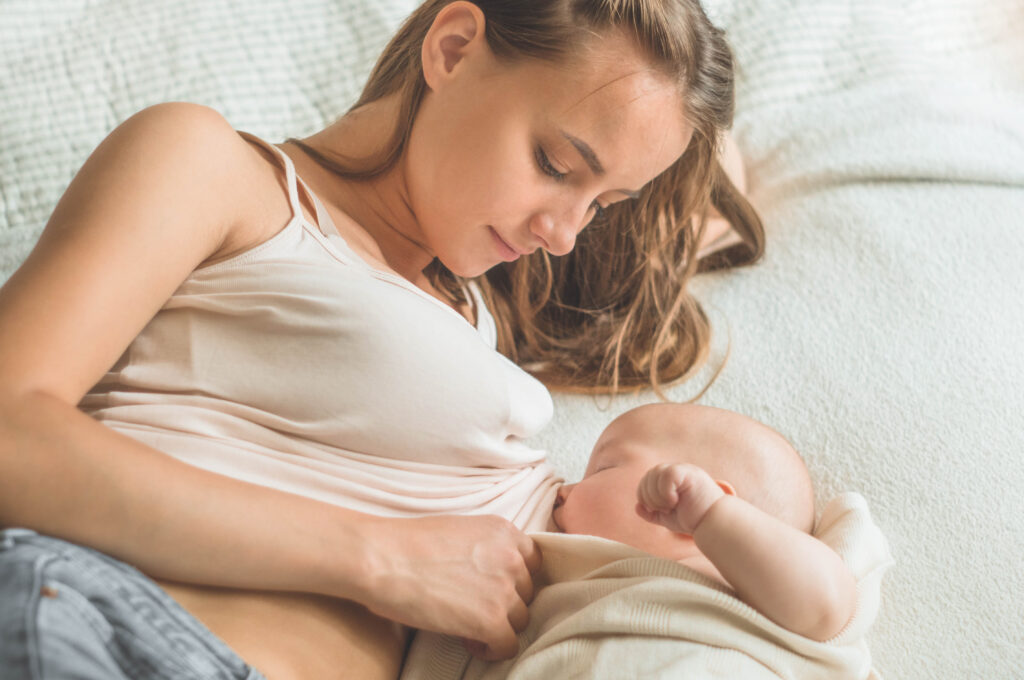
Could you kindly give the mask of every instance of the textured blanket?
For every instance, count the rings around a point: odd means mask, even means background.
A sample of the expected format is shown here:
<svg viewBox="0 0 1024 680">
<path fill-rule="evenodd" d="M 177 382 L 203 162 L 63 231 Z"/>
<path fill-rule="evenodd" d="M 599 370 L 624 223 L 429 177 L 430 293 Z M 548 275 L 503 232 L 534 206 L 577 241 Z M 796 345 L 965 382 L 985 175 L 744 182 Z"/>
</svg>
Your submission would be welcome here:
<svg viewBox="0 0 1024 680">
<path fill-rule="evenodd" d="M 738 600 L 725 587 L 678 563 L 650 556 L 627 546 L 595 537 L 545 533 L 533 535 L 545 558 L 537 581 L 540 588 L 530 608 L 530 624 L 519 636 L 520 652 L 513 660 L 489 663 L 467 657 L 459 641 L 444 636 L 421 634 L 416 639 L 401 680 L 528 680 L 536 678 L 627 678 L 664 679 L 722 677 L 749 680 L 863 680 L 873 676 L 864 636 L 873 621 L 879 606 L 881 577 L 892 562 L 886 541 L 871 518 L 864 497 L 851 493 L 836 498 L 826 507 L 815 533 L 840 554 L 858 579 L 857 613 L 840 634 L 828 642 L 816 642 L 783 629 Z"/>
<path fill-rule="evenodd" d="M 704 0 L 713 20 L 724 28 L 738 58 L 737 115 L 733 133 L 747 164 L 750 196 L 766 222 L 767 248 L 763 262 L 747 270 L 698 277 L 693 290 L 715 324 L 711 370 L 728 357 L 722 374 L 700 402 L 747 413 L 786 434 L 807 459 L 819 499 L 855 489 L 866 498 L 897 559 L 882 588 L 879 615 L 868 637 L 875 665 L 884 677 L 907 680 L 942 678 L 1018 679 L 1024 666 L 1024 569 L 1024 434 L 1024 303 L 1024 11 L 1021 0 Z M 141 108 L 161 101 L 188 100 L 217 108 L 234 126 L 273 141 L 312 133 L 342 113 L 354 100 L 378 52 L 416 0 L 0 0 L 0 281 L 25 258 L 74 172 L 110 129 Z M 556 394 L 552 426 L 530 443 L 547 449 L 552 462 L 570 480 L 578 478 L 598 434 L 616 414 L 657 397 L 646 392 L 614 401 Z M 710 372 L 668 392 L 675 400 L 697 395 Z"/>
</svg>

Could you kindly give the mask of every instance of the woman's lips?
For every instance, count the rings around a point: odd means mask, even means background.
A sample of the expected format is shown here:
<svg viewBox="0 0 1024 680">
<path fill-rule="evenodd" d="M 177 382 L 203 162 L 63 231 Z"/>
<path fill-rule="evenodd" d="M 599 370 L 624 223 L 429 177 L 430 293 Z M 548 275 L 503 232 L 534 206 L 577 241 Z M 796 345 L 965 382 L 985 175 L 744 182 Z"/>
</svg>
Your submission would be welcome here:
<svg viewBox="0 0 1024 680">
<path fill-rule="evenodd" d="M 510 262 L 514 261 L 520 257 L 521 253 L 515 249 L 501 238 L 493 227 L 488 227 L 493 237 L 499 253 L 503 260 Z"/>
</svg>

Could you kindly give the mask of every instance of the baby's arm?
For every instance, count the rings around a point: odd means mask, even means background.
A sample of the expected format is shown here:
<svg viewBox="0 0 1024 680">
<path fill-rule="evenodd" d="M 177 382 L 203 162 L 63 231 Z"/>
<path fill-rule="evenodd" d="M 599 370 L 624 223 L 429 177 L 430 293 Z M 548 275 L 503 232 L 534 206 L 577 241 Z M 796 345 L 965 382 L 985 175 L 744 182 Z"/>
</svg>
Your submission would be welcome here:
<svg viewBox="0 0 1024 680">
<path fill-rule="evenodd" d="M 742 600 L 783 627 L 815 640 L 827 640 L 839 633 L 854 613 L 856 601 L 856 584 L 853 575 L 835 552 L 822 542 L 768 514 L 736 496 L 726 495 L 703 468 L 687 464 L 665 464 L 651 469 L 639 483 L 637 511 L 643 518 L 678 532 L 692 535 L 697 547 L 721 573 Z"/>
</svg>

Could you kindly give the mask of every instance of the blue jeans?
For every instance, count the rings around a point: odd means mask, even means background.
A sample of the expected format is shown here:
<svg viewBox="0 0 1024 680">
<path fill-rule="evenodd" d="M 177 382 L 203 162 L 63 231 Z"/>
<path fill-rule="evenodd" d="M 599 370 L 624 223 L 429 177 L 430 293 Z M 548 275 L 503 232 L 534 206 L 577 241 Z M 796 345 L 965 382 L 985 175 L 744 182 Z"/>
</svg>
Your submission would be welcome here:
<svg viewBox="0 0 1024 680">
<path fill-rule="evenodd" d="M 0 530 L 0 680 L 152 680 L 265 680 L 262 674 L 248 666 L 242 659 L 155 583 L 135 568 L 95 550 L 23 529 Z"/>
</svg>

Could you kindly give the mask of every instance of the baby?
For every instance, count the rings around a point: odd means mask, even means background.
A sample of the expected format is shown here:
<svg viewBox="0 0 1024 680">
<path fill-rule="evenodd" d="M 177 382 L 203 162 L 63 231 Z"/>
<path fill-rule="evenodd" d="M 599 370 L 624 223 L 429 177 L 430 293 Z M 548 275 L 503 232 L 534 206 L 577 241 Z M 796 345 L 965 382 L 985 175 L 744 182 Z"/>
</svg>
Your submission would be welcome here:
<svg viewBox="0 0 1024 680">
<path fill-rule="evenodd" d="M 515 658 L 491 663 L 464 653 L 479 644 L 431 633 L 416 634 L 401 680 L 500 680 L 542 677 L 727 677 L 760 678 L 796 677 L 820 680 L 864 679 L 871 659 L 863 638 L 877 605 L 880 574 L 891 562 L 885 542 L 857 505 L 830 504 L 822 535 L 830 541 L 839 538 L 858 562 L 859 583 L 833 548 L 810 534 L 814 521 L 814 504 L 809 475 L 799 455 L 783 437 L 766 426 L 734 412 L 697 405 L 653 404 L 630 410 L 613 421 L 598 438 L 582 481 L 559 487 L 548 532 L 597 535 L 678 562 L 690 570 L 642 558 L 623 546 L 542 532 L 533 535 L 544 555 L 526 629 L 519 634 L 520 652 Z M 796 635 L 786 635 L 717 588 L 710 588 L 694 571 L 718 583 L 756 611 Z M 853 616 L 860 597 L 865 609 Z"/>
<path fill-rule="evenodd" d="M 814 640 L 828 640 L 837 634 L 851 618 L 856 604 L 856 581 L 836 552 L 810 534 L 814 521 L 814 503 L 810 478 L 800 456 L 782 436 L 759 422 L 730 411 L 691 404 L 653 404 L 633 409 L 618 417 L 604 430 L 593 449 L 583 480 L 560 488 L 548 530 L 605 537 L 678 562 L 730 587 L 739 598 L 782 627 Z"/>
</svg>

